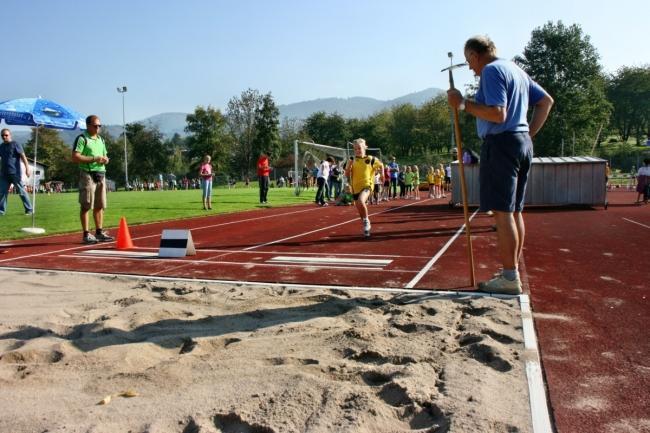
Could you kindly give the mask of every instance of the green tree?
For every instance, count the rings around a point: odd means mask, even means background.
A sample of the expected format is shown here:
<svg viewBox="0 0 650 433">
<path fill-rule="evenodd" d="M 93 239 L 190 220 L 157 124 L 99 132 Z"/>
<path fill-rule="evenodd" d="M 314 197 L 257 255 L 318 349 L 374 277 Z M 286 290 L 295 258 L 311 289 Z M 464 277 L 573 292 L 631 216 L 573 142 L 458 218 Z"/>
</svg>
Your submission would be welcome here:
<svg viewBox="0 0 650 433">
<path fill-rule="evenodd" d="M 40 128 L 38 132 L 37 162 L 47 167 L 46 171 L 44 181 L 50 181 L 55 180 L 62 181 L 68 186 L 76 186 L 78 178 L 78 169 L 75 164 L 71 162 L 72 145 L 66 144 L 61 138 L 57 130 L 44 128 Z M 32 132 L 30 140 L 25 144 L 25 153 L 28 158 L 33 159 L 36 128 L 32 128 Z"/>
<path fill-rule="evenodd" d="M 131 123 L 126 125 L 127 140 L 131 143 L 133 151 L 133 157 L 129 163 L 129 168 L 130 178 L 143 180 L 157 178 L 159 174 L 164 174 L 169 172 L 169 158 L 171 153 L 164 143 L 162 133 L 155 127 L 148 127 L 140 123 Z"/>
<path fill-rule="evenodd" d="M 442 95 L 427 102 L 420 107 L 417 113 L 417 119 L 415 131 L 416 140 L 422 153 L 450 153 L 452 148 L 451 139 L 450 112 L 446 97 Z M 471 137 L 463 135 L 465 140 Z"/>
<path fill-rule="evenodd" d="M 599 56 L 588 35 L 584 35 L 579 25 L 566 26 L 559 20 L 557 24 L 550 22 L 532 32 L 531 39 L 524 49 L 523 55 L 515 59 L 529 75 L 548 91 L 555 101 L 555 105 L 544 127 L 537 136 L 535 142 L 535 152 L 539 156 L 570 154 L 575 137 L 575 154 L 583 153 L 591 147 L 601 125 L 607 123 L 611 108 L 605 93 L 605 78 L 599 63 Z"/>
<path fill-rule="evenodd" d="M 317 143 L 344 148 L 347 144 L 350 138 L 350 134 L 347 128 L 346 119 L 341 115 L 337 113 L 329 114 L 322 111 L 311 114 L 305 121 L 303 132 L 307 138 Z"/>
<path fill-rule="evenodd" d="M 256 122 L 256 135 L 253 142 L 253 154 L 259 154 L 263 151 L 267 151 L 272 160 L 280 157 L 281 149 L 279 130 L 279 110 L 276 105 L 271 94 L 271 92 L 262 97 L 262 104 L 257 111 Z"/>
<path fill-rule="evenodd" d="M 233 169 L 237 169 L 243 175 L 252 171 L 253 167 L 253 163 L 257 158 L 254 148 L 254 141 L 257 135 L 257 116 L 263 105 L 263 98 L 259 91 L 254 89 L 249 88 L 243 92 L 240 96 L 231 98 L 227 105 L 226 116 L 226 120 L 235 144 L 232 154 L 233 160 Z"/>
<path fill-rule="evenodd" d="M 197 169 L 198 165 L 206 154 L 211 156 L 213 164 L 223 169 L 229 164 L 231 143 L 231 139 L 228 134 L 226 120 L 220 111 L 209 106 L 205 108 L 201 106 L 197 106 L 194 112 L 186 117 L 187 125 L 184 130 L 190 134 L 182 144 L 180 141 L 180 136 L 174 138 L 170 144 L 173 148 L 177 146 L 183 147 L 187 149 L 190 170 Z M 181 152 L 178 150 L 174 150 L 173 153 Z"/>
<path fill-rule="evenodd" d="M 413 155 L 421 152 L 420 146 L 415 140 L 415 129 L 417 125 L 417 108 L 411 104 L 402 104 L 392 108 L 393 123 L 390 132 L 390 137 L 397 151 L 401 155 Z"/>
<path fill-rule="evenodd" d="M 298 119 L 285 117 L 281 121 L 279 129 L 280 145 L 280 155 L 282 156 L 293 155 L 293 145 L 296 140 L 301 140 L 302 121 Z"/>
<path fill-rule="evenodd" d="M 630 136 L 634 135 L 639 145 L 650 133 L 650 65 L 641 67 L 623 67 L 613 74 L 608 83 L 607 94 L 613 106 L 612 125 L 618 132 L 623 141 L 627 141 Z"/>
<path fill-rule="evenodd" d="M 170 139 L 166 140 L 165 145 L 166 148 L 170 149 L 169 172 L 179 175 L 191 175 L 190 163 L 187 150 L 184 139 L 177 132 Z"/>
</svg>

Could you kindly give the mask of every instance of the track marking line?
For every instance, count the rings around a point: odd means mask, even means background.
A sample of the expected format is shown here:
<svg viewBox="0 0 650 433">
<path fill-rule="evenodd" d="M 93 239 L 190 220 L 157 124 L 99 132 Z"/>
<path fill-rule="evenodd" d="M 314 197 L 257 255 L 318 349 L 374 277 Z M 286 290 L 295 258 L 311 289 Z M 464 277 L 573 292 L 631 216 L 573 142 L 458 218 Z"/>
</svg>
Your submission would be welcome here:
<svg viewBox="0 0 650 433">
<path fill-rule="evenodd" d="M 223 223 L 197 227 L 189 230 L 200 230 L 223 226 L 232 224 L 243 223 L 251 221 L 257 221 L 261 219 L 265 219 L 274 217 L 290 215 L 304 212 L 308 212 L 321 209 L 319 208 L 307 209 L 291 212 L 286 212 L 286 213 L 262 216 Z M 77 247 L 67 248 L 46 252 L 33 254 L 17 257 L 0 260 L 0 264 L 4 262 L 48 255 L 88 248 L 88 245 L 82 245 Z M 157 234 L 132 238 L 132 240 L 137 240 L 146 239 L 154 237 L 161 237 L 160 233 Z M 108 245 L 115 244 L 116 240 L 112 242 L 106 242 L 102 244 Z M 20 243 L 15 243 L 10 246 L 16 247 L 20 247 Z M 160 224 L 161 222 L 151 223 L 149 224 Z M 58 237 L 62 235 L 54 235 Z"/>
<path fill-rule="evenodd" d="M 76 254 L 79 255 L 91 255 L 108 256 L 112 256 L 128 258 L 153 258 L 158 257 L 157 253 L 142 252 L 134 251 L 113 250 L 103 249 L 97 250 L 89 250 Z"/>
<path fill-rule="evenodd" d="M 350 258 L 316 257 L 305 257 L 283 256 L 275 256 L 268 260 L 269 263 L 292 263 L 315 264 L 346 264 L 353 266 L 363 265 L 377 267 L 383 267 L 392 263 L 392 260 L 386 260 L 370 259 L 355 257 Z"/>
<path fill-rule="evenodd" d="M 51 254 L 63 253 L 78 250 L 82 250 L 89 247 L 87 245 L 80 246 L 68 248 L 52 251 L 32 254 L 16 257 L 0 260 L 0 263 L 9 261 L 13 261 L 18 260 L 44 256 Z M 19 246 L 18 244 L 13 246 Z"/>
<path fill-rule="evenodd" d="M 387 270 L 374 265 L 359 266 L 359 264 L 353 263 L 343 262 L 336 265 L 330 263 L 318 264 L 311 264 L 303 263 L 293 264 L 285 262 L 271 263 L 273 262 L 251 262 L 225 261 L 210 259 L 193 260 L 181 259 L 171 259 L 165 258 L 158 261 L 168 263 L 179 263 L 181 265 L 149 274 L 152 276 L 157 276 L 163 272 L 169 272 L 188 265 L 234 265 L 242 267 L 286 267 L 324 269 L 342 269 L 369 270 L 402 274 L 414 273 L 416 271 L 410 271 L 401 269 Z M 111 254 L 103 255 L 95 253 L 93 254 L 86 254 L 80 251 L 80 253 L 68 255 L 63 254 L 58 257 L 67 258 L 79 258 L 80 256 L 100 258 L 103 260 L 126 260 L 130 259 L 143 260 L 145 259 L 150 260 L 158 257 L 134 257 L 122 256 Z M 26 268 L 17 268 L 20 269 L 28 269 Z M 39 269 L 43 271 L 46 269 Z"/>
<path fill-rule="evenodd" d="M 405 285 L 405 288 L 408 289 L 413 288 L 423 277 L 438 260 L 447 250 L 451 245 L 460 235 L 463 231 L 465 227 L 464 223 L 449 240 L 429 261 L 410 282 Z M 471 216 L 469 219 L 471 221 L 478 212 L 478 208 Z"/>
<path fill-rule="evenodd" d="M 238 250 L 202 248 L 197 248 L 197 252 L 220 253 L 231 253 L 235 254 L 239 253 L 244 254 L 258 254 L 271 255 L 275 254 L 279 255 L 286 254 L 311 256 L 318 257 L 320 256 L 331 257 L 335 256 L 340 257 L 346 256 L 355 257 L 359 255 L 358 253 L 340 253 L 334 254 L 325 252 L 321 253 L 317 252 L 302 252 L 272 251 L 250 251 Z M 392 254 L 364 254 L 364 257 L 375 257 L 404 259 L 429 259 L 429 256 L 406 255 Z M 135 246 L 132 250 L 128 251 L 138 250 L 157 251 L 159 247 L 139 247 Z"/>
<path fill-rule="evenodd" d="M 630 219 L 626 218 L 623 217 L 622 219 L 635 224 L 642 226 L 642 227 L 650 229 L 650 226 L 646 225 Z"/>
<path fill-rule="evenodd" d="M 487 297 L 503 299 L 514 299 L 520 296 L 504 295 L 495 295 L 487 293 L 470 291 L 444 291 L 425 289 L 415 289 L 391 288 L 364 286 L 344 286 L 309 284 L 283 283 L 263 282 L 240 280 L 200 279 L 130 274 L 99 273 L 94 271 L 78 271 L 48 270 L 32 268 L 0 267 L 0 270 L 4 270 L 20 272 L 53 272 L 63 274 L 100 276 L 109 276 L 136 280 L 182 282 L 193 283 L 208 283 L 234 285 L 245 285 L 257 287 L 262 287 L 293 288 L 307 290 L 319 289 L 330 290 L 340 290 L 363 291 L 395 293 L 406 293 L 422 295 L 426 295 L 431 298 L 452 298 L 456 299 L 469 298 L 480 298 Z"/>
<path fill-rule="evenodd" d="M 346 221 L 306 232 L 295 235 L 281 239 L 269 242 L 246 248 L 243 250 L 250 250 L 282 242 L 304 236 L 326 230 L 360 220 L 358 217 Z M 394 208 L 387 209 L 382 211 L 369 214 L 369 216 L 372 216 L 390 212 L 417 204 L 432 200 L 433 199 L 429 199 L 416 202 Z"/>
<path fill-rule="evenodd" d="M 356 218 L 332 225 L 307 232 L 300 233 L 289 237 L 252 246 L 244 249 L 244 251 L 249 251 L 258 248 L 279 243 L 288 240 L 304 236 L 321 231 L 326 230 L 356 221 L 359 221 L 359 218 Z M 380 212 L 369 214 L 369 216 L 376 215 L 389 212 L 418 204 L 417 202 L 412 203 L 394 208 L 387 209 Z M 154 274 L 157 275 L 163 272 L 169 272 L 184 267 L 181 265 L 174 268 L 163 270 Z M 225 253 L 214 256 L 218 258 L 229 255 L 229 253 Z M 433 200 L 432 199 L 429 199 L 418 202 L 422 203 Z M 321 210 L 320 206 L 313 209 L 316 210 Z M 209 258 L 205 260 L 211 259 Z"/>
<path fill-rule="evenodd" d="M 258 221 L 262 219 L 272 218 L 279 217 L 318 210 L 320 208 L 309 208 L 302 210 L 277 214 L 256 217 L 227 222 L 223 223 L 213 224 L 205 226 L 201 226 L 188 229 L 193 231 L 198 230 L 210 229 L 235 224 L 244 223 L 252 221 Z M 160 237 L 162 233 L 158 233 L 158 234 L 136 237 L 131 240 L 137 240 L 146 239 L 154 237 Z M 148 223 L 149 224 L 156 224 L 165 223 L 164 222 L 160 222 Z M 226 213 L 221 215 L 227 215 Z"/>
<path fill-rule="evenodd" d="M 209 249 L 200 249 L 201 252 L 231 253 L 254 254 L 263 254 L 268 255 L 279 254 L 304 255 L 317 257 L 320 256 L 332 257 L 330 256 L 343 257 L 357 257 L 359 253 L 339 253 L 335 254 L 323 252 L 324 253 L 312 252 L 303 252 L 271 251 L 259 251 L 231 250 Z M 423 256 L 391 254 L 364 254 L 364 257 L 400 258 L 419 259 L 428 259 L 428 256 Z"/>
<path fill-rule="evenodd" d="M 525 364 L 526 374 L 529 391 L 529 398 L 533 429 L 533 433 L 553 433 L 552 429 L 541 365 L 533 320 L 532 312 L 530 308 L 530 300 L 528 295 L 519 295 L 519 299 L 522 321 L 522 327 L 524 338 L 524 346 L 525 350 L 528 355 Z"/>
</svg>

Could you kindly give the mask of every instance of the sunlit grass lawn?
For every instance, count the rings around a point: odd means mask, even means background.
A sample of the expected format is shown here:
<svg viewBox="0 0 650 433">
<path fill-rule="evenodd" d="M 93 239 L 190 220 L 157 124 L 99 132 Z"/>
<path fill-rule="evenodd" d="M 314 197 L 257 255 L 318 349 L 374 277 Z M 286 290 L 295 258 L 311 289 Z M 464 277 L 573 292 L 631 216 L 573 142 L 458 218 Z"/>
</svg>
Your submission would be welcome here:
<svg viewBox="0 0 650 433">
<path fill-rule="evenodd" d="M 114 228 L 118 226 L 120 217 L 125 216 L 129 225 L 158 221 L 180 219 L 211 214 L 224 213 L 302 203 L 313 202 L 315 193 L 310 191 L 295 197 L 293 188 L 271 188 L 268 195 L 269 205 L 259 205 L 259 190 L 255 187 L 249 188 L 218 188 L 213 191 L 212 211 L 203 210 L 200 190 L 155 191 L 131 192 L 112 192 L 108 194 L 108 207 L 105 212 L 105 228 Z M 36 198 L 36 209 L 35 226 L 46 229 L 45 235 L 80 231 L 78 196 L 76 192 L 49 195 L 38 194 Z M 18 195 L 10 194 L 8 198 L 7 213 L 0 217 L 0 240 L 18 239 L 31 236 L 20 229 L 32 226 L 32 217 L 24 215 L 24 209 Z M 90 213 L 90 227 L 95 228 Z"/>
</svg>

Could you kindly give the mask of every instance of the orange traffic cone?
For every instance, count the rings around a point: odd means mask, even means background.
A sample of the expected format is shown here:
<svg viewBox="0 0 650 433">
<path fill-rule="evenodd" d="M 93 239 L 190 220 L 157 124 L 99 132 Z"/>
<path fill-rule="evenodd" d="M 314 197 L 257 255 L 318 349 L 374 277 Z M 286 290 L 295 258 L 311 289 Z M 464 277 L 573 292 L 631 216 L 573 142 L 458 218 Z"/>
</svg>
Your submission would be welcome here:
<svg viewBox="0 0 650 433">
<path fill-rule="evenodd" d="M 121 217 L 119 226 L 117 234 L 117 249 L 123 250 L 124 249 L 130 249 L 134 247 L 125 217 Z"/>
</svg>

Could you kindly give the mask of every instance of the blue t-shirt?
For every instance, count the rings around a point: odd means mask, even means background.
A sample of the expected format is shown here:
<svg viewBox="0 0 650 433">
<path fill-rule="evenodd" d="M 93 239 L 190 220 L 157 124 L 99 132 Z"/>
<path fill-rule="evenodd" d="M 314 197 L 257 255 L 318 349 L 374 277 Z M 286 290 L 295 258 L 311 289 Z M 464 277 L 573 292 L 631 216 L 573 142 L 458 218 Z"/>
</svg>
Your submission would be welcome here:
<svg viewBox="0 0 650 433">
<path fill-rule="evenodd" d="M 2 142 L 0 145 L 0 157 L 2 160 L 1 172 L 3 176 L 14 175 L 21 175 L 21 156 L 24 152 L 22 146 L 14 141 L 7 142 L 9 143 Z"/>
<path fill-rule="evenodd" d="M 397 179 L 399 171 L 399 165 L 395 162 L 391 162 L 386 165 L 388 166 L 390 173 L 390 177 L 393 179 Z"/>
<path fill-rule="evenodd" d="M 479 137 L 484 138 L 489 134 L 496 134 L 504 132 L 517 132 L 530 131 L 527 119 L 527 111 L 529 107 L 538 103 L 546 94 L 543 88 L 529 77 L 526 73 L 513 62 L 502 59 L 497 59 L 483 67 L 481 74 L 479 88 L 475 98 L 477 102 L 485 105 L 506 107 L 507 113 L 505 123 L 495 123 L 477 118 L 477 129 Z"/>
</svg>

